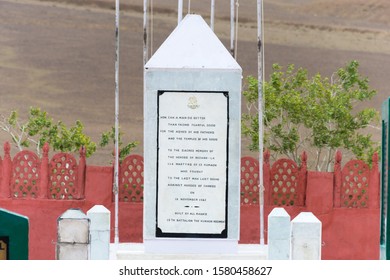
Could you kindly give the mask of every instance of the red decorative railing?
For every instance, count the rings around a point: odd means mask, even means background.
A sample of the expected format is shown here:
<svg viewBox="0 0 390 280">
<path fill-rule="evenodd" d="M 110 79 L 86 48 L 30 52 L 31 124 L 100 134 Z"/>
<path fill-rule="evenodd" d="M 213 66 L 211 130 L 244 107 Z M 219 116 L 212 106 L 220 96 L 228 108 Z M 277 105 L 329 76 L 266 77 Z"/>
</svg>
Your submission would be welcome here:
<svg viewBox="0 0 390 280">
<path fill-rule="evenodd" d="M 10 193 L 13 198 L 35 198 L 39 197 L 40 193 L 40 160 L 36 154 L 30 151 L 21 151 L 14 156 L 12 163 L 12 175 L 10 187 Z"/>
<path fill-rule="evenodd" d="M 54 199 L 78 199 L 82 197 L 78 188 L 77 179 L 77 161 L 72 155 L 64 153 L 60 153 L 55 155 L 54 155 L 50 162 L 49 177 L 50 178 L 49 182 L 48 197 Z"/>
<path fill-rule="evenodd" d="M 321 220 L 323 227 L 323 236 L 322 259 L 377 259 L 379 247 L 380 213 L 378 156 L 374 155 L 371 169 L 361 161 L 352 161 L 342 165 L 341 153 L 336 154 L 334 172 L 322 172 L 308 171 L 306 166 L 307 158 L 305 152 L 301 157 L 300 164 L 283 159 L 270 163 L 270 153 L 265 150 L 263 166 L 264 203 L 263 212 L 259 208 L 259 161 L 252 157 L 242 157 L 241 162 L 241 172 L 240 243 L 259 243 L 260 234 L 260 213 L 264 214 L 264 226 L 265 242 L 267 243 L 267 216 L 276 207 L 284 207 L 292 218 L 302 211 L 312 212 Z M 113 166 L 85 166 L 85 150 L 81 148 L 78 160 L 72 155 L 65 153 L 58 153 L 49 158 L 49 146 L 45 144 L 41 158 L 30 152 L 19 152 L 11 159 L 9 143 L 4 144 L 4 156 L 0 160 L 0 207 L 28 216 L 31 220 L 29 250 L 31 259 L 51 259 L 55 255 L 51 241 L 57 237 L 56 220 L 67 208 L 76 207 L 87 211 L 94 205 L 105 205 L 113 214 L 115 207 L 112 190 Z M 143 242 L 143 203 L 144 166 L 143 157 L 139 155 L 130 155 L 121 164 L 119 171 L 119 196 L 121 211 L 119 211 L 120 238 L 121 242 Z M 358 243 L 362 246 L 351 246 Z"/>
<path fill-rule="evenodd" d="M 143 202 L 143 196 L 144 174 L 144 164 L 143 157 L 139 155 L 130 155 L 122 162 L 120 166 L 119 183 L 119 201 L 126 202 Z"/>
<path fill-rule="evenodd" d="M 49 152 L 49 145 L 45 144 L 43 148 L 43 155 L 40 159 L 35 153 L 26 150 L 18 152 L 11 160 L 10 151 L 10 146 L 7 141 L 4 146 L 4 158 L 1 162 L 1 187 L 3 196 L 15 199 L 30 199 L 45 198 L 59 200 L 75 200 L 84 198 L 85 178 L 85 171 L 86 167 L 85 158 L 85 150 L 80 148 L 80 157 L 79 164 L 71 153 L 56 153 L 49 162 L 48 156 Z"/>
<path fill-rule="evenodd" d="M 9 143 L 4 144 L 4 160 L 0 159 L 2 196 L 10 197 L 14 199 L 28 199 L 45 198 L 57 200 L 78 200 L 84 198 L 86 162 L 85 158 L 85 149 L 80 149 L 79 164 L 71 153 L 57 153 L 49 160 L 49 145 L 43 146 L 43 155 L 40 159 L 36 154 L 30 151 L 19 151 L 11 160 Z M 306 206 L 305 200 L 307 185 L 307 156 L 305 152 L 301 155 L 301 165 L 289 159 L 278 159 L 271 166 L 269 150 L 263 154 L 264 161 L 263 165 L 264 199 L 265 205 L 282 207 L 287 206 Z M 377 207 L 378 191 L 370 185 L 377 186 L 378 170 L 378 156 L 374 154 L 372 170 L 365 162 L 358 160 L 349 161 L 341 168 L 342 155 L 338 151 L 335 158 L 334 179 L 334 207 L 353 208 L 366 208 L 370 206 Z M 143 157 L 138 155 L 130 155 L 121 163 L 119 173 L 119 202 L 143 203 L 144 167 Z M 242 157 L 241 162 L 241 179 L 240 183 L 241 205 L 259 205 L 259 161 L 252 157 Z"/>
<path fill-rule="evenodd" d="M 250 205 L 254 204 L 258 204 L 259 194 L 259 162 L 252 157 L 243 157 L 241 160 L 241 203 Z"/>
<path fill-rule="evenodd" d="M 337 152 L 335 160 L 335 200 L 334 198 L 335 207 L 350 208 L 366 208 L 370 207 L 375 208 L 378 206 L 377 200 L 379 193 L 374 187 L 377 183 L 379 171 L 378 170 L 378 156 L 375 152 L 372 159 L 372 169 L 362 160 L 352 160 L 346 163 L 342 169 L 341 164 L 342 156 L 340 152 Z"/>
</svg>

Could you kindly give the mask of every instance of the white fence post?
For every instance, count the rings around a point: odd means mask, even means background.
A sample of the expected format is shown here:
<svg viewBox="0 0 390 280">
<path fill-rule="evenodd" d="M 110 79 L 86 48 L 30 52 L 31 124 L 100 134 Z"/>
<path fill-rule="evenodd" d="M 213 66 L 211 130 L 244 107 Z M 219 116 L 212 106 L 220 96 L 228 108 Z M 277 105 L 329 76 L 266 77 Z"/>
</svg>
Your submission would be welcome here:
<svg viewBox="0 0 390 280">
<path fill-rule="evenodd" d="M 59 260 L 88 260 L 89 233 L 89 227 L 90 221 L 88 217 L 79 209 L 69 209 L 62 214 L 57 220 L 57 235 L 56 258 Z"/>
<path fill-rule="evenodd" d="M 105 207 L 101 205 L 96 205 L 87 211 L 87 215 L 90 220 L 90 239 L 91 237 L 90 246 L 90 260 L 109 260 L 110 240 L 110 211 Z"/>
<path fill-rule="evenodd" d="M 271 212 L 268 217 L 268 260 L 290 260 L 290 217 L 284 208 L 274 208 Z"/>
<path fill-rule="evenodd" d="M 322 224 L 320 220 L 314 216 L 314 214 L 310 212 L 302 212 L 292 220 L 291 225 L 291 260 L 321 260 L 321 254 Z"/>
</svg>

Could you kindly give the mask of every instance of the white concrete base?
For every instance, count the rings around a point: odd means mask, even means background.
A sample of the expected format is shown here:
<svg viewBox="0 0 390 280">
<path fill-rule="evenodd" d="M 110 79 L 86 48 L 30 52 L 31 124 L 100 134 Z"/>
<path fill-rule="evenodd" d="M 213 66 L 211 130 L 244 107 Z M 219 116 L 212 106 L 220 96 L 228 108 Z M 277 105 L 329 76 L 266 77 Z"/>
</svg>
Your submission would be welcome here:
<svg viewBox="0 0 390 280">
<path fill-rule="evenodd" d="M 145 253 L 158 254 L 201 254 L 236 254 L 238 250 L 238 240 L 218 239 L 196 239 L 188 238 L 184 239 L 168 238 L 159 238 L 157 239 L 144 239 L 144 245 Z"/>
<path fill-rule="evenodd" d="M 115 244 L 111 244 L 110 249 L 110 259 L 115 260 L 174 260 L 178 259 L 183 260 L 213 260 L 211 259 L 220 260 L 267 260 L 267 245 L 247 244 L 239 244 L 238 248 L 236 253 L 228 254 L 174 254 L 152 253 L 145 253 L 145 247 L 143 243 L 121 243 L 116 246 Z"/>
</svg>

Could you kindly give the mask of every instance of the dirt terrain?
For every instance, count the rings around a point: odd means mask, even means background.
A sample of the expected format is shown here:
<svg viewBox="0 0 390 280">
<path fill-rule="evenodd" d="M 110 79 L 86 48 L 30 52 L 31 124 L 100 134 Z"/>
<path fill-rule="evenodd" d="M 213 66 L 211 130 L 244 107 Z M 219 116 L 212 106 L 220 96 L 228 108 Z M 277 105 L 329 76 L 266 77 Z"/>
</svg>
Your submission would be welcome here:
<svg viewBox="0 0 390 280">
<path fill-rule="evenodd" d="M 25 116 L 31 106 L 39 107 L 56 120 L 62 120 L 69 125 L 80 119 L 85 126 L 85 131 L 95 141 L 99 141 L 101 133 L 108 130 L 114 125 L 115 61 L 115 0 L 0 0 L 0 115 L 8 115 L 11 110 L 18 110 L 21 116 Z M 328 76 L 354 58 L 359 61 L 361 73 L 369 78 L 371 86 L 379 92 L 368 105 L 379 110 L 383 101 L 387 98 L 390 66 L 390 0 L 264 0 L 265 74 L 268 75 L 274 62 L 283 65 L 292 64 L 309 69 L 312 74 L 319 73 Z M 125 141 L 136 140 L 140 143 L 135 152 L 142 153 L 143 133 L 143 0 L 122 0 L 120 23 L 120 73 L 119 81 L 120 97 L 120 125 L 125 134 Z M 244 76 L 257 75 L 256 28 L 256 1 L 240 0 L 238 8 L 238 27 L 237 61 L 242 66 Z M 153 1 L 152 42 L 149 50 L 153 53 L 177 25 L 177 0 Z M 216 4 L 215 32 L 228 49 L 230 48 L 230 0 L 218 0 Z M 208 23 L 210 19 L 210 1 L 206 0 L 191 1 L 190 13 L 201 14 Z M 112 147 L 100 150 L 88 160 L 88 164 L 107 165 L 110 160 Z M 10 140 L 9 135 L 1 131 L 0 142 Z M 189 12 L 188 1 L 184 0 L 184 13 Z M 375 139 L 380 139 L 380 130 L 374 130 Z M 242 154 L 248 154 L 244 143 Z"/>
</svg>

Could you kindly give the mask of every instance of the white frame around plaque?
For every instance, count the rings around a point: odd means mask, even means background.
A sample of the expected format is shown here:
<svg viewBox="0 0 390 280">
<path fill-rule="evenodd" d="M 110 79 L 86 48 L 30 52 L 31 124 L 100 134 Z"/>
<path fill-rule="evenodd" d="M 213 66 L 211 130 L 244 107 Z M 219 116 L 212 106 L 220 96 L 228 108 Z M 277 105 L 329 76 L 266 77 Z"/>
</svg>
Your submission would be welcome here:
<svg viewBox="0 0 390 280">
<path fill-rule="evenodd" d="M 227 91 L 195 91 L 159 90 L 157 96 L 158 115 L 157 126 L 157 154 L 156 223 L 156 237 L 221 238 L 227 238 L 228 165 L 229 127 L 229 96 Z"/>
</svg>

